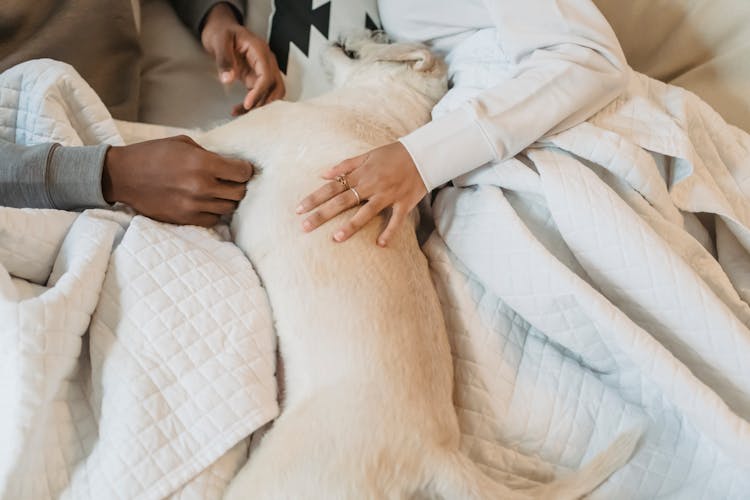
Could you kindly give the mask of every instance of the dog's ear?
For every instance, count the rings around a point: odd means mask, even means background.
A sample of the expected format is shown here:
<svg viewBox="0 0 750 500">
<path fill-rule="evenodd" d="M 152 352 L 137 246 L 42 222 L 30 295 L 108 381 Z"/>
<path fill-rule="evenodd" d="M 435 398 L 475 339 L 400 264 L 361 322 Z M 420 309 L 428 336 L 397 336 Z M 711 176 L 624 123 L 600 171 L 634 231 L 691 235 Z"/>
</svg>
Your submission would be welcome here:
<svg viewBox="0 0 750 500">
<path fill-rule="evenodd" d="M 367 56 L 375 61 L 392 62 L 400 62 L 409 63 L 415 71 L 428 71 L 434 67 L 436 59 L 432 52 L 426 47 L 422 45 L 395 43 L 397 44 L 378 45 L 369 47 L 372 52 Z"/>
</svg>

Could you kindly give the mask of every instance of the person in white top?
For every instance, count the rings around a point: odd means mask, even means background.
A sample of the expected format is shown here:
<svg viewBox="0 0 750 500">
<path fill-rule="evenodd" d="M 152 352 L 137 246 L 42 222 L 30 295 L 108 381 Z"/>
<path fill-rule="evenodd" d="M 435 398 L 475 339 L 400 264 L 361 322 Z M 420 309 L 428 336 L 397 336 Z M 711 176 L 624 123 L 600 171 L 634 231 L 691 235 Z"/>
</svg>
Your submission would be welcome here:
<svg viewBox="0 0 750 500">
<path fill-rule="evenodd" d="M 587 119 L 617 97 L 625 89 L 627 62 L 614 32 L 591 0 L 379 0 L 379 9 L 385 30 L 394 40 L 422 42 L 446 57 L 454 87 L 444 99 L 448 103 L 452 94 L 464 95 L 458 106 L 438 105 L 433 113 L 433 121 L 396 142 L 344 161 L 326 172 L 326 180 L 345 174 L 350 185 L 356 187 L 364 203 L 350 220 L 334 233 L 334 241 L 343 242 L 384 209 L 392 207 L 391 220 L 376 242 L 385 247 L 395 229 L 430 190 L 490 162 L 507 160 L 545 136 L 573 126 Z M 325 185 L 301 201 L 296 213 L 309 214 L 303 221 L 303 229 L 310 232 L 344 210 L 333 202 Z M 496 67 L 478 88 L 461 88 L 461 70 L 481 71 L 481 55 L 472 60 L 470 51 L 462 50 L 462 46 L 478 46 L 476 38 L 491 39 Z M 350 190 L 334 195 L 347 197 L 345 210 L 358 203 Z"/>
</svg>

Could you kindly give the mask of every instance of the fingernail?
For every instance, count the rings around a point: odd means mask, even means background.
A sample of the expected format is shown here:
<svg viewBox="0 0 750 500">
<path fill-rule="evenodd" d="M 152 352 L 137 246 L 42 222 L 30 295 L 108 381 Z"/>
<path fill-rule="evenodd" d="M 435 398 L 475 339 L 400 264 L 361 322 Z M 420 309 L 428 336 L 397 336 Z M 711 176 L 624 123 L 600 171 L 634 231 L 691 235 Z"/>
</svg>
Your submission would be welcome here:
<svg viewBox="0 0 750 500">
<path fill-rule="evenodd" d="M 223 83 L 227 83 L 231 82 L 232 78 L 232 76 L 231 72 L 227 71 L 220 73 L 220 81 Z"/>
<path fill-rule="evenodd" d="M 308 232 L 311 228 L 311 224 L 309 220 L 305 220 L 302 225 L 304 230 Z"/>
<path fill-rule="evenodd" d="M 304 211 L 304 207 L 301 205 L 299 205 L 296 209 L 296 213 L 299 214 L 303 213 Z"/>
<path fill-rule="evenodd" d="M 343 231 L 338 231 L 334 236 L 334 240 L 338 241 L 336 242 L 341 242 L 344 238 L 345 235 Z"/>
</svg>

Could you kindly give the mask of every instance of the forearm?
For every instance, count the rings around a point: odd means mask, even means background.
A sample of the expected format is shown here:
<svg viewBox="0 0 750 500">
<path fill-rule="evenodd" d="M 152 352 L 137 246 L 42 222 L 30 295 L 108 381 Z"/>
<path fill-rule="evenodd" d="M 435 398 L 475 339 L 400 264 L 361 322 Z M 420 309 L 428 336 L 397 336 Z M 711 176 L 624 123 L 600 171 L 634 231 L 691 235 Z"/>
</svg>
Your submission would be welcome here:
<svg viewBox="0 0 750 500">
<path fill-rule="evenodd" d="M 429 190 L 491 161 L 502 161 L 515 155 L 543 137 L 576 125 L 587 119 L 605 106 L 621 93 L 625 84 L 624 73 L 614 68 L 590 69 L 564 61 L 550 60 L 543 69 L 535 69 L 485 92 L 461 106 L 400 140 L 412 156 Z"/>
<path fill-rule="evenodd" d="M 64 210 L 109 206 L 102 197 L 101 184 L 102 169 L 107 146 L 63 147 L 56 144 L 45 144 L 33 146 L 26 146 L 0 141 L 0 204 L 12 207 L 35 208 L 52 208 Z"/>
<path fill-rule="evenodd" d="M 509 76 L 496 87 L 486 89 L 460 107 L 403 138 L 402 142 L 412 156 L 429 190 L 489 161 L 508 159 L 544 136 L 578 124 L 593 115 L 621 93 L 626 84 L 627 66 L 616 38 L 610 27 L 589 0 L 534 0 L 523 3 L 509 2 L 486 2 L 497 29 L 500 47 L 509 67 Z"/>
<path fill-rule="evenodd" d="M 567 45 L 549 49 L 536 51 L 518 70 L 517 76 L 467 102 L 463 108 L 471 117 L 477 130 L 482 132 L 489 141 L 494 151 L 494 159 L 503 160 L 513 156 L 546 135 L 556 133 L 581 123 L 603 108 L 625 89 L 627 74 L 624 62 L 620 65 L 613 64 L 601 54 L 588 47 L 577 45 Z"/>
<path fill-rule="evenodd" d="M 227 4 L 232 10 L 237 18 L 238 22 L 242 23 L 244 18 L 245 11 L 243 2 L 239 0 L 169 0 L 178 15 L 189 29 L 200 39 L 203 24 L 209 11 L 216 5 L 222 3 Z"/>
</svg>

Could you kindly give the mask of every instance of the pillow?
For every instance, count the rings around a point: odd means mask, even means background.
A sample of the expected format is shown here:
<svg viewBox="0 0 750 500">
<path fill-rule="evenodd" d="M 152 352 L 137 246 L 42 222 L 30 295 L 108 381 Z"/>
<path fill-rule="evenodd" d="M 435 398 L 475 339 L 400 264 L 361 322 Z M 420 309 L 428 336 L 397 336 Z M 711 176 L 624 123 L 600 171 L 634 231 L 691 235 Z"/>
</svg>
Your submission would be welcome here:
<svg viewBox="0 0 750 500">
<path fill-rule="evenodd" d="M 750 0 L 594 0 L 615 31 L 631 66 L 636 70 L 663 81 L 681 86 L 696 93 L 716 109 L 729 122 L 750 132 Z"/>
<path fill-rule="evenodd" d="M 294 101 L 319 95 L 331 88 L 327 76 L 321 67 L 320 60 L 323 51 L 330 42 L 338 40 L 342 35 L 365 29 L 381 29 L 376 0 L 332 0 L 323 2 L 308 0 L 274 0 L 272 13 L 269 22 L 269 44 L 277 58 L 280 69 L 284 73 L 287 93 L 286 99 Z"/>
</svg>

